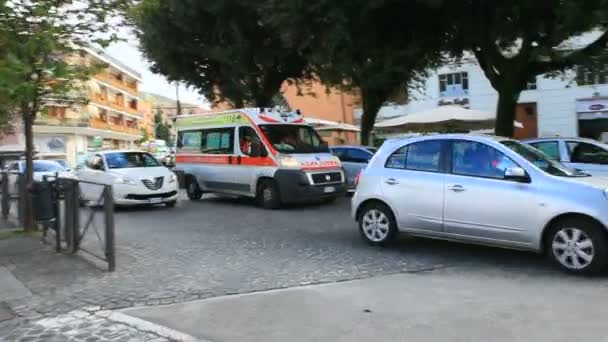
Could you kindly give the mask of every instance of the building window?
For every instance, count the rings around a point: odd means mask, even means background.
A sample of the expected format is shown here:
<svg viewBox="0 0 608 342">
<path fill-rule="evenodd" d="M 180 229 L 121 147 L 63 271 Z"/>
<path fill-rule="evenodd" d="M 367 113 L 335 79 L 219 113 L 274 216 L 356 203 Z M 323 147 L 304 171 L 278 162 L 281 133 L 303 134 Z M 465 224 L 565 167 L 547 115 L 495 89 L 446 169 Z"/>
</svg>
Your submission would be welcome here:
<svg viewBox="0 0 608 342">
<path fill-rule="evenodd" d="M 138 109 L 137 100 L 133 99 L 129 101 L 129 107 L 132 109 L 136 110 Z"/>
<path fill-rule="evenodd" d="M 603 67 L 589 67 L 581 66 L 577 67 L 576 81 L 579 86 L 590 85 L 604 84 L 608 84 L 608 64 Z"/>
<path fill-rule="evenodd" d="M 536 90 L 537 88 L 537 80 L 536 76 L 534 76 L 527 82 L 526 89 L 529 90 Z"/>
<path fill-rule="evenodd" d="M 468 95 L 469 85 L 468 76 L 468 72 L 460 72 L 456 73 L 443 74 L 439 75 L 439 85 L 440 95 L 449 97 L 454 96 L 459 96 Z"/>
</svg>

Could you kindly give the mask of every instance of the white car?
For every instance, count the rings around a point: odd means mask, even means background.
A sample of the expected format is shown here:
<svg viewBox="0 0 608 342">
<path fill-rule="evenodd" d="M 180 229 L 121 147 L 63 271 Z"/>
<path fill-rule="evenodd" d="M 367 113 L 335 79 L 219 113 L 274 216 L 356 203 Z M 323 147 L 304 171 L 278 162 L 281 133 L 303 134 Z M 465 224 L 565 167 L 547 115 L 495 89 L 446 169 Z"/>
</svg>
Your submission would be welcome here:
<svg viewBox="0 0 608 342">
<path fill-rule="evenodd" d="M 578 169 L 595 176 L 608 176 L 608 145 L 595 140 L 583 138 L 541 138 L 524 140 L 523 142 L 532 146 L 542 151 L 555 160 L 559 161 L 571 168 Z"/>
<path fill-rule="evenodd" d="M 146 205 L 163 204 L 169 207 L 175 206 L 178 198 L 178 184 L 176 175 L 157 161 L 152 155 L 146 152 L 125 150 L 127 151 L 102 151 L 91 154 L 84 164 L 77 168 L 76 173 L 77 178 L 82 181 L 80 187 L 82 200 L 100 203 L 103 186 L 90 183 L 112 184 L 114 203 L 121 206 L 136 205 Z"/>
<path fill-rule="evenodd" d="M 38 182 L 43 181 L 44 176 L 51 176 L 53 177 L 58 175 L 65 178 L 72 178 L 75 176 L 58 162 L 50 160 L 33 160 L 33 181 Z M 10 164 L 8 168 L 9 176 L 9 192 L 12 194 L 18 194 L 18 177 L 25 175 L 26 167 L 26 163 L 24 159 L 19 161 L 16 161 Z"/>
</svg>

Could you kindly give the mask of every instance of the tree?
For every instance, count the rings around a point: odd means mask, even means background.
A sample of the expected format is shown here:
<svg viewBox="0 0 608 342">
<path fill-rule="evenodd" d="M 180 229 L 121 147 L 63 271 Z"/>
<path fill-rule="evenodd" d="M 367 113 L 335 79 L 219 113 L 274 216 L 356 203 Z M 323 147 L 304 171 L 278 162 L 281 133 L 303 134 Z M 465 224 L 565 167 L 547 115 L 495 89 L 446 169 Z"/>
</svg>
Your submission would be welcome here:
<svg viewBox="0 0 608 342">
<path fill-rule="evenodd" d="M 268 107 L 272 98 L 286 80 L 297 79 L 306 76 L 305 68 L 306 62 L 297 52 L 286 46 L 281 36 L 282 28 L 275 27 L 262 19 L 265 15 L 259 2 L 244 0 L 142 0 L 130 14 L 144 55 L 152 62 L 152 69 L 174 81 L 183 82 L 196 88 L 208 99 L 214 103 L 227 102 L 237 107 L 249 106 Z"/>
<path fill-rule="evenodd" d="M 267 18 L 283 31 L 284 40 L 288 42 L 304 56 L 310 64 L 310 68 L 323 83 L 330 87 L 337 87 L 343 90 L 358 92 L 361 96 L 363 111 L 361 122 L 361 144 L 369 144 L 369 140 L 378 112 L 385 102 L 395 97 L 407 98 L 408 88 L 416 86 L 422 80 L 426 70 L 438 64 L 442 58 L 441 48 L 444 37 L 440 22 L 436 21 L 433 16 L 438 9 L 432 7 L 432 1 L 356 0 L 345 2 L 326 0 L 309 1 L 291 0 L 267 0 Z"/>
<path fill-rule="evenodd" d="M 23 122 L 26 146 L 26 183 L 29 188 L 33 180 L 33 134 L 32 127 L 38 113 L 49 103 L 61 103 L 78 101 L 77 88 L 99 66 L 85 63 L 81 56 L 81 46 L 98 43 L 103 46 L 116 37 L 110 34 L 111 28 L 106 19 L 122 9 L 122 1 L 116 0 L 35 0 L 5 0 L 0 3 L 0 96 L 3 102 L 2 112 L 19 116 Z M 25 211 L 25 230 L 33 229 L 33 218 L 30 201 L 27 199 Z"/>
<path fill-rule="evenodd" d="M 461 55 L 464 51 L 473 54 L 490 82 L 499 95 L 497 107 L 496 135 L 512 136 L 516 105 L 521 91 L 526 89 L 527 82 L 538 75 L 563 71 L 578 65 L 589 63 L 596 55 L 605 53 L 608 41 L 608 0 L 537 0 L 533 1 L 521 0 L 507 1 L 463 0 L 461 1 L 444 1 L 443 10 L 447 15 L 437 20 L 451 21 L 451 29 L 447 32 L 450 36 L 448 47 L 454 55 Z M 567 46 L 568 39 L 593 30 L 598 34 L 583 46 Z"/>
<path fill-rule="evenodd" d="M 155 138 L 161 140 L 168 142 L 170 141 L 170 128 L 166 121 L 164 120 L 163 113 L 160 109 L 158 109 L 154 117 L 155 133 Z"/>
</svg>

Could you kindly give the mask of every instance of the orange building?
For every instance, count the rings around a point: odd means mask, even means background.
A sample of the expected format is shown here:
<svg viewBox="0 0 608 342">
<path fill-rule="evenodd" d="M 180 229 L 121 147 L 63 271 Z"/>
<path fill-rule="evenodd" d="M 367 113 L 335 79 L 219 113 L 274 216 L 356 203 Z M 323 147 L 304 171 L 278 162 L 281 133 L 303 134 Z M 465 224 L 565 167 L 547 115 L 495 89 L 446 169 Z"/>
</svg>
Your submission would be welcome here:
<svg viewBox="0 0 608 342">
<path fill-rule="evenodd" d="M 283 96 L 289 105 L 293 110 L 300 109 L 303 115 L 308 122 L 315 127 L 320 134 L 330 145 L 357 144 L 359 140 L 359 133 L 358 128 L 354 126 L 354 109 L 359 105 L 360 101 L 358 95 L 341 91 L 336 89 L 327 90 L 325 86 L 317 82 L 313 82 L 310 86 L 301 88 L 302 95 L 299 95 L 297 87 L 285 83 L 281 89 Z"/>
<path fill-rule="evenodd" d="M 137 140 L 141 139 L 144 115 L 140 109 L 141 101 L 138 90 L 142 75 L 100 51 L 89 48 L 84 48 L 85 55 L 73 56 L 69 62 L 90 65 L 102 62 L 106 67 L 81 85 L 81 96 L 87 100 L 82 104 L 75 104 L 55 103 L 49 100 L 45 105 L 43 111 L 38 115 L 33 127 L 34 137 L 34 143 L 39 153 L 39 158 L 54 158 L 65 159 L 74 166 L 82 162 L 90 150 L 105 149 L 133 148 Z"/>
</svg>

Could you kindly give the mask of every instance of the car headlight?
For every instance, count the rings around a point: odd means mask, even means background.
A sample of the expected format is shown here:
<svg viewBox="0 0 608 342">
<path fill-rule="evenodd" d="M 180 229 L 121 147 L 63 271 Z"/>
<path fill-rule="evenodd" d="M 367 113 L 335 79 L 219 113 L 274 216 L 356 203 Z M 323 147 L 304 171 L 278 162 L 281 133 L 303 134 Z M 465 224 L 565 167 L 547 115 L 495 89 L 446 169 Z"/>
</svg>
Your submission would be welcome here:
<svg viewBox="0 0 608 342">
<path fill-rule="evenodd" d="M 127 177 L 116 177 L 114 181 L 115 184 L 121 184 L 132 185 L 136 185 L 136 182 L 133 180 Z"/>
<path fill-rule="evenodd" d="M 281 166 L 287 168 L 297 168 L 301 167 L 299 162 L 295 157 L 287 155 L 284 155 L 280 156 L 279 161 Z"/>
<path fill-rule="evenodd" d="M 177 180 L 177 176 L 176 175 L 172 173 L 169 177 L 169 183 L 173 183 Z"/>
</svg>

